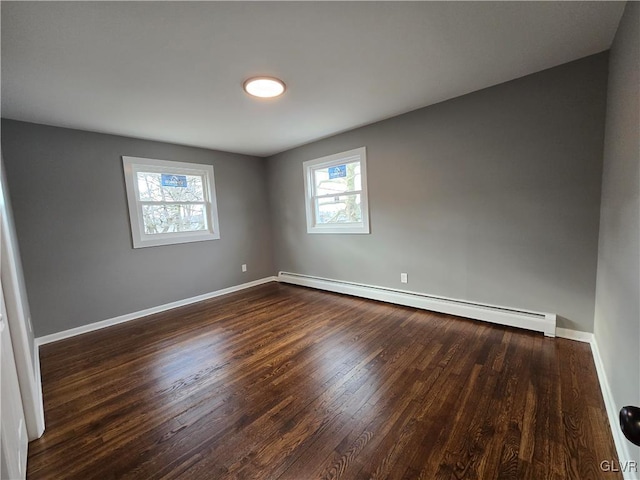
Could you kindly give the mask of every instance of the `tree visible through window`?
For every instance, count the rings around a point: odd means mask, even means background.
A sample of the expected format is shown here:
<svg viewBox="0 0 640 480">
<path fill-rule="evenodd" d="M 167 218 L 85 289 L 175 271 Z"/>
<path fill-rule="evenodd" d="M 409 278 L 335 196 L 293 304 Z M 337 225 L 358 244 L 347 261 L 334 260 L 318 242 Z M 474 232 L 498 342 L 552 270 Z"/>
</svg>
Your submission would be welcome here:
<svg viewBox="0 0 640 480">
<path fill-rule="evenodd" d="M 323 224 L 340 223 L 356 223 L 362 221 L 361 200 L 361 183 L 360 162 L 355 162 L 344 165 L 344 176 L 330 176 L 332 166 L 314 170 L 315 190 L 317 201 L 317 223 Z M 341 174 L 340 169 L 336 173 Z"/>
<path fill-rule="evenodd" d="M 206 230 L 207 226 L 205 211 L 205 200 L 203 188 L 203 180 L 202 176 L 188 175 L 183 176 L 148 172 L 137 172 L 139 199 L 142 204 L 143 221 L 146 234 L 152 234 Z"/>
</svg>

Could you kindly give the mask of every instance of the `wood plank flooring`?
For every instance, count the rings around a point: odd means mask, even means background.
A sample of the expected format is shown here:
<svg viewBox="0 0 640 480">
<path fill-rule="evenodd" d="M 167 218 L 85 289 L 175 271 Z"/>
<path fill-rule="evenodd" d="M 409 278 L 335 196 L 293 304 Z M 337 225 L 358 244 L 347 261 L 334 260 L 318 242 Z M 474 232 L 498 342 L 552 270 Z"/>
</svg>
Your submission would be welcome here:
<svg viewBox="0 0 640 480">
<path fill-rule="evenodd" d="M 338 479 L 622 479 L 619 474 L 601 472 L 600 461 L 617 459 L 589 345 L 464 319 L 272 282 L 265 285 L 41 347 L 42 372 L 47 429 L 42 438 L 29 444 L 28 477 L 54 479 Z"/>
</svg>

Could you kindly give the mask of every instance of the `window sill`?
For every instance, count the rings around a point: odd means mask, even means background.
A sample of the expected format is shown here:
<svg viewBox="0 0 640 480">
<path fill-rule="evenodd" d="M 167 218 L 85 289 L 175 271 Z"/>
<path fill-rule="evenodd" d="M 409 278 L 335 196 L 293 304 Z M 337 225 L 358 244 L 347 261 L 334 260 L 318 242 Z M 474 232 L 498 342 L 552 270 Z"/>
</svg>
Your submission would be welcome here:
<svg viewBox="0 0 640 480">
<path fill-rule="evenodd" d="M 312 234 L 370 234 L 370 230 L 368 225 L 356 224 L 358 225 L 349 225 L 341 226 L 337 225 L 325 226 L 308 226 L 307 233 Z"/>
<path fill-rule="evenodd" d="M 215 233 L 205 232 L 206 233 L 184 234 L 174 236 L 170 234 L 161 236 L 159 235 L 147 236 L 141 239 L 133 238 L 133 248 L 141 248 L 166 245 L 179 244 L 206 241 L 219 239 L 220 235 Z"/>
</svg>

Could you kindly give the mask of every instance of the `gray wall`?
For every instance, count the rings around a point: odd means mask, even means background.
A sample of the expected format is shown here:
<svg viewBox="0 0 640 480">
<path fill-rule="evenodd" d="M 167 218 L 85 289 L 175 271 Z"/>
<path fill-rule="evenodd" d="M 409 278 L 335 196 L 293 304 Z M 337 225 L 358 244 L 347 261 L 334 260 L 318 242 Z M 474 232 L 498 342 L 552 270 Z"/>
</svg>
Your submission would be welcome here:
<svg viewBox="0 0 640 480">
<path fill-rule="evenodd" d="M 558 313 L 560 326 L 592 332 L 593 324 L 607 74 L 607 53 L 599 54 L 284 152 L 268 159 L 269 189 L 274 230 L 275 262 L 278 270 L 391 287 L 403 287 L 416 291 L 486 303 Z M 306 234 L 302 161 L 366 145 L 371 229 L 371 235 L 326 235 Z M 409 273 L 409 285 L 400 284 L 400 271 Z"/>
<path fill-rule="evenodd" d="M 109 135 L 2 120 L 2 147 L 36 336 L 41 336 L 273 275 L 269 213 L 266 200 L 265 163 L 259 158 Z M 121 155 L 127 155 L 214 165 L 221 236 L 220 240 L 176 245 L 133 249 L 130 230 Z M 241 273 L 241 263 L 248 263 L 248 273 Z"/>
<path fill-rule="evenodd" d="M 300 147 L 264 160 L 245 156 L 108 135 L 3 120 L 2 142 L 36 336 L 40 336 L 268 276 L 281 270 L 392 287 L 401 287 L 432 294 L 560 314 L 559 326 L 592 332 L 593 324 L 608 54 L 603 53 Z M 214 164 L 222 240 L 132 250 L 120 155 L 128 155 Z M 305 224 L 302 161 L 358 147 L 367 146 L 371 223 L 371 235 L 308 235 Z M 409 272 L 409 285 L 399 284 L 399 272 Z M 250 265 L 247 275 L 240 272 L 241 262 Z"/>
<path fill-rule="evenodd" d="M 625 405 L 640 405 L 640 199 L 639 195 L 640 183 L 640 3 L 628 2 L 610 53 L 608 96 L 606 120 L 601 216 L 594 333 L 600 352 L 614 400 L 619 408 Z M 629 443 L 636 460 L 640 461 L 640 450 Z"/>
</svg>

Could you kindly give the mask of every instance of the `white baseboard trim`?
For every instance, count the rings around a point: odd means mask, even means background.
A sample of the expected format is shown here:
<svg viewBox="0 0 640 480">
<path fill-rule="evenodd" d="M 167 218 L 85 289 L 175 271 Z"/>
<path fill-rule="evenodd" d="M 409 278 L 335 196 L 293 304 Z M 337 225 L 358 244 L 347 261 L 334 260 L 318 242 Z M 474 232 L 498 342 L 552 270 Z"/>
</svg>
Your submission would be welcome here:
<svg viewBox="0 0 640 480">
<path fill-rule="evenodd" d="M 250 282 L 207 293 L 181 300 L 150 308 L 116 317 L 100 321 L 63 331 L 41 337 L 35 338 L 36 346 L 43 345 L 104 328 L 133 320 L 172 309 L 206 300 L 223 295 L 235 292 L 277 280 L 276 276 L 270 276 Z"/>
<path fill-rule="evenodd" d="M 634 472 L 626 471 L 624 467 L 630 465 L 633 461 L 637 462 L 639 459 L 633 459 L 630 448 L 630 443 L 623 434 L 619 426 L 619 408 L 615 402 L 611 391 L 602 359 L 600 355 L 598 344 L 594 336 L 592 334 L 591 349 L 601 390 L 614 442 L 618 456 L 619 463 L 618 467 L 622 472 L 625 480 L 640 480 L 640 472 Z"/>
<path fill-rule="evenodd" d="M 498 324 L 542 332 L 547 336 L 553 337 L 556 333 L 556 315 L 552 314 L 472 302 L 389 288 L 298 274 L 287 272 L 279 272 L 278 281 L 303 286 L 386 302 L 396 304 L 475 319 Z"/>
<path fill-rule="evenodd" d="M 593 333 L 580 331 L 558 327 L 556 330 L 556 336 L 562 338 L 587 343 L 593 343 L 594 339 Z"/>
</svg>

